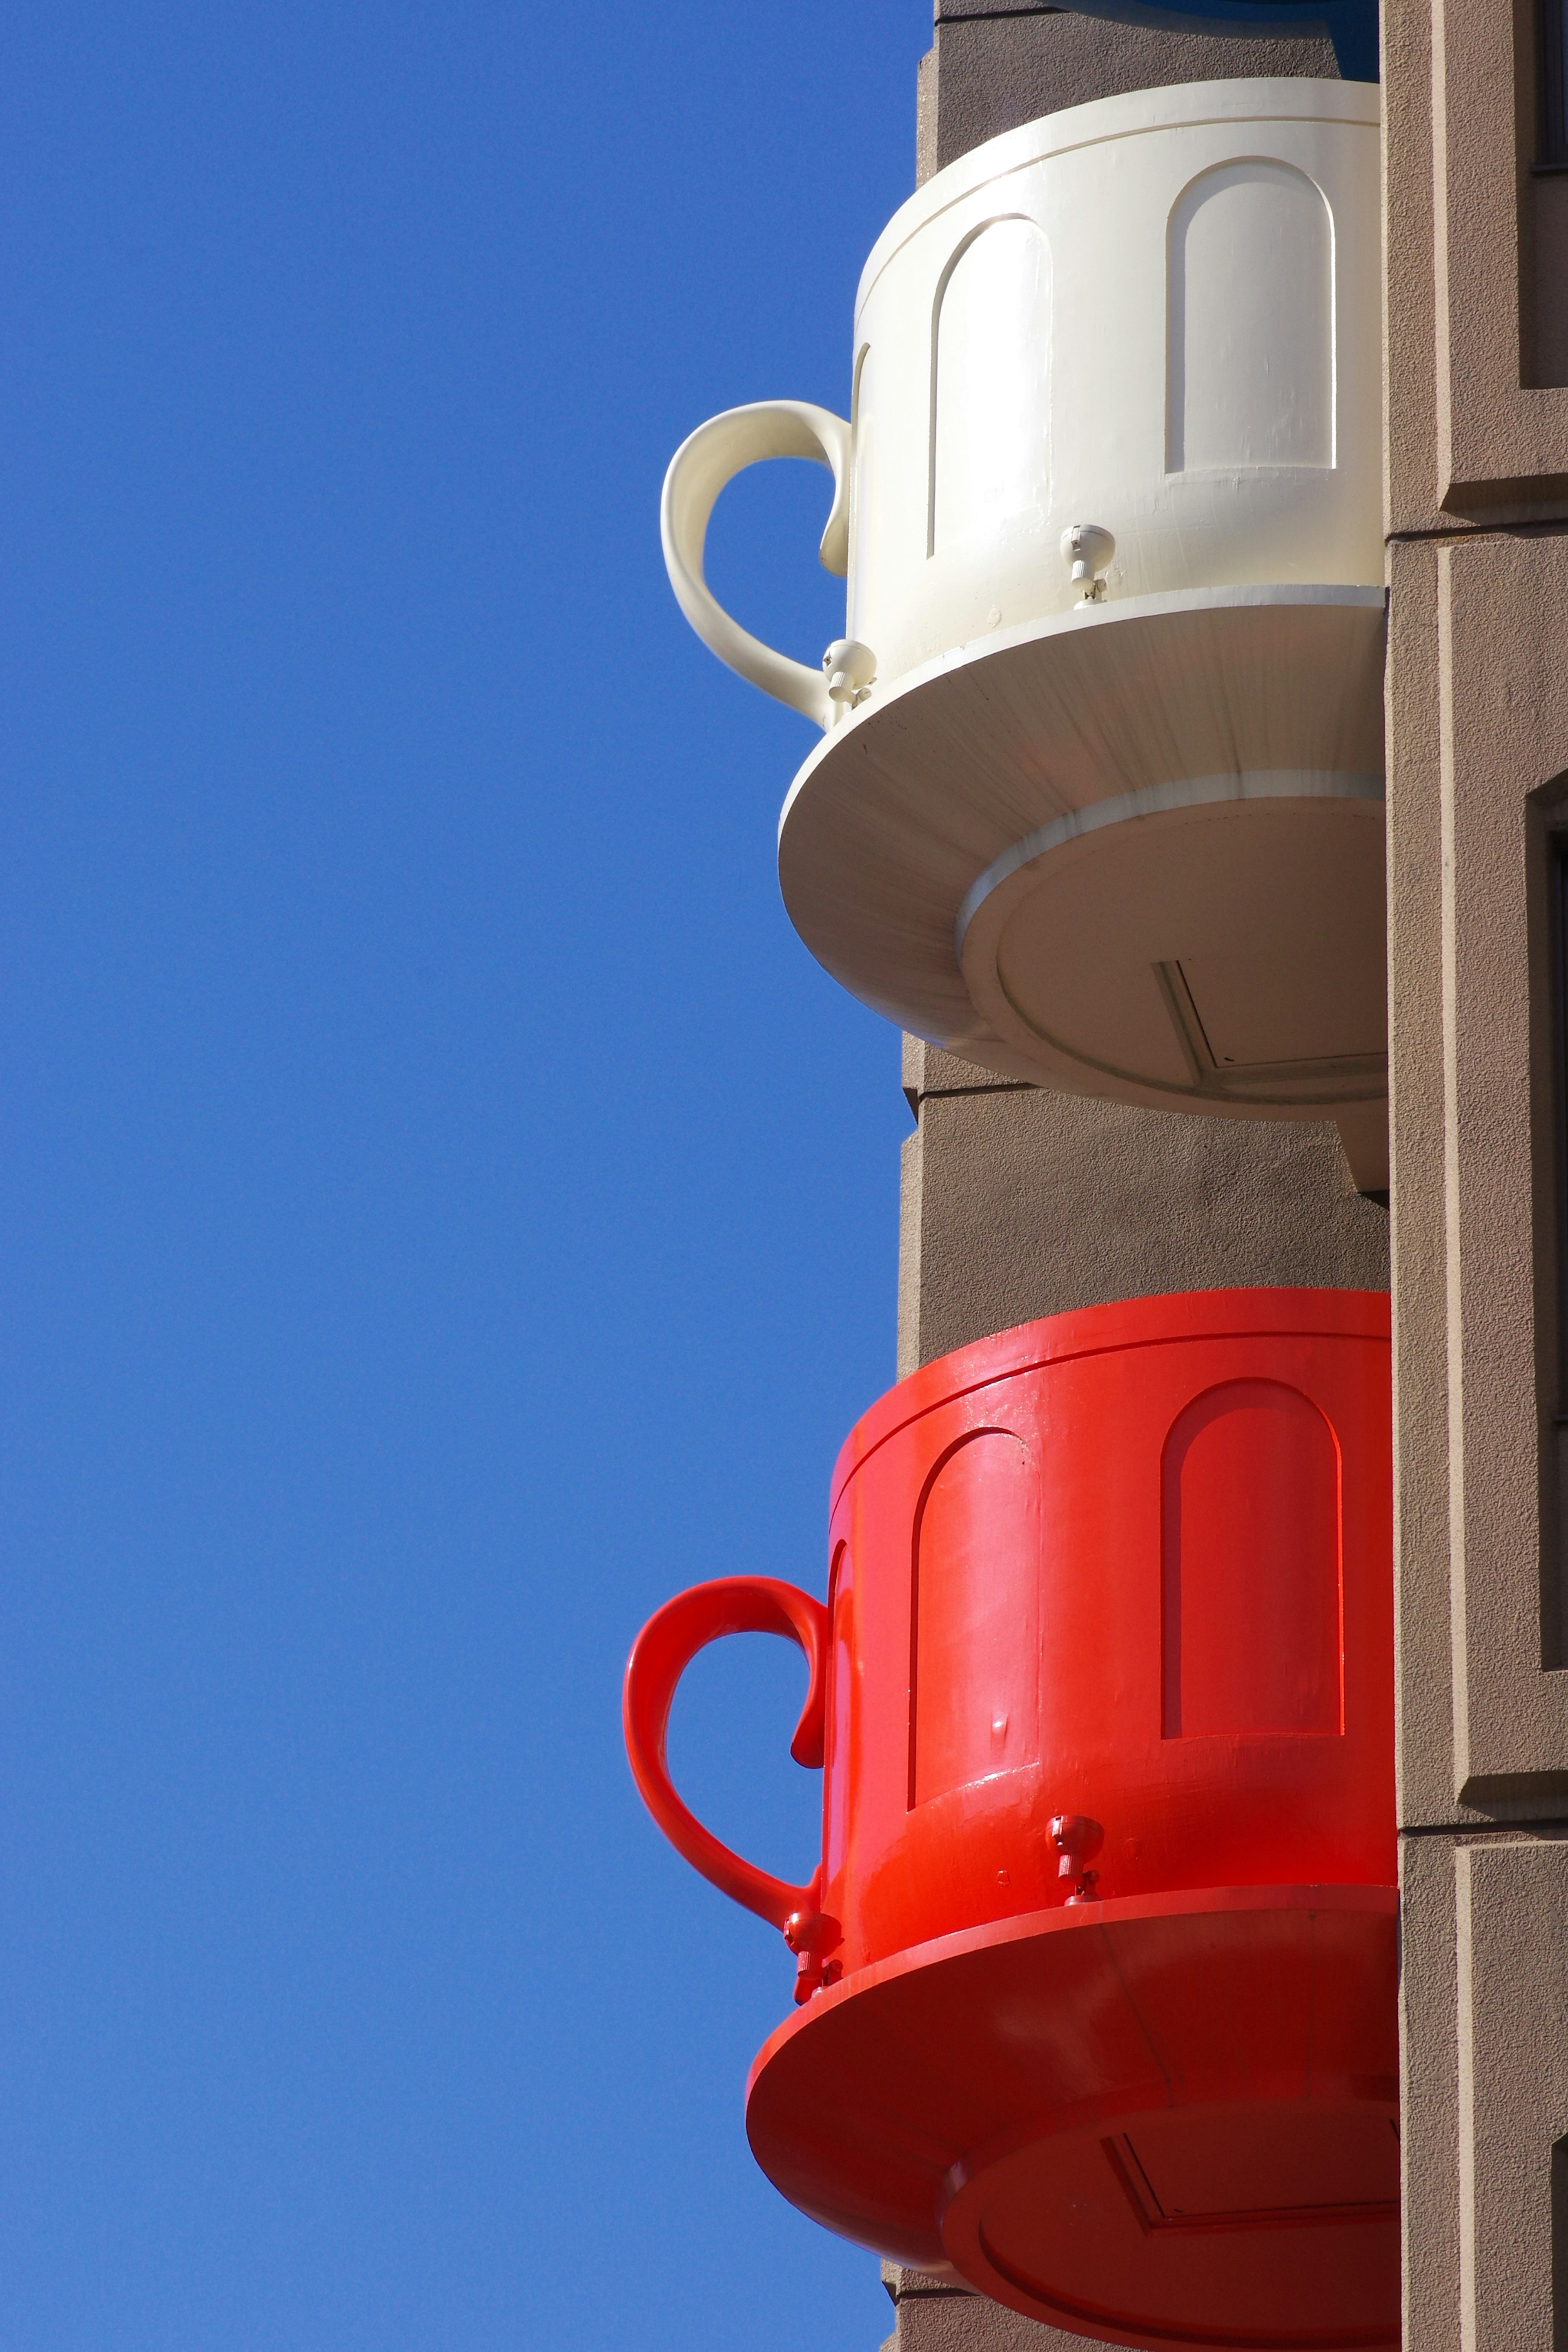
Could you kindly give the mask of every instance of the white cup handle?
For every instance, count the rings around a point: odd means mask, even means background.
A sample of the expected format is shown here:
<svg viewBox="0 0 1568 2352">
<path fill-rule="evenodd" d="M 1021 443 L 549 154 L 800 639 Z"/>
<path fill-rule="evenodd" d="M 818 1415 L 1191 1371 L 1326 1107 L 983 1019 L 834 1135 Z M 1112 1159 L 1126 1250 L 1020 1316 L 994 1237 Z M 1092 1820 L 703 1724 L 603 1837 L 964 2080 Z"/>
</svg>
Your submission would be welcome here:
<svg viewBox="0 0 1568 2352">
<path fill-rule="evenodd" d="M 724 412 L 699 427 L 679 448 L 667 471 L 661 502 L 661 538 L 668 575 L 680 607 L 698 636 L 728 666 L 771 695 L 828 728 L 839 714 L 828 694 L 826 675 L 770 648 L 742 627 L 718 603 L 705 583 L 703 559 L 708 521 L 721 491 L 744 467 L 765 458 L 800 456 L 826 465 L 834 476 L 835 498 L 820 546 L 820 560 L 826 570 L 842 576 L 847 572 L 851 425 L 829 411 L 805 402 L 776 401 L 751 404 Z"/>
</svg>

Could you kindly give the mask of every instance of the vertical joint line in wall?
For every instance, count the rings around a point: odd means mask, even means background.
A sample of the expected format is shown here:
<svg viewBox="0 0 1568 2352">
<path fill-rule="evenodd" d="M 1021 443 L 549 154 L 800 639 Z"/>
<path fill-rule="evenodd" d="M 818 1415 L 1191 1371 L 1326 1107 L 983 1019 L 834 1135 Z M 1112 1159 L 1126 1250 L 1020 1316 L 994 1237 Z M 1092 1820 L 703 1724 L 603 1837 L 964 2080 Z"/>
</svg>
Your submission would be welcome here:
<svg viewBox="0 0 1568 2352">
<path fill-rule="evenodd" d="M 1451 399 L 1446 74 L 1446 24 L 1444 0 L 1433 0 L 1431 14 L 1431 186 L 1434 251 L 1435 398 L 1437 482 L 1433 486 L 1434 503 L 1440 504 L 1452 476 Z"/>
<path fill-rule="evenodd" d="M 1475 2103 L 1473 1996 L 1472 1858 L 1469 1850 L 1460 1845 L 1454 1853 L 1457 1979 L 1457 2088 L 1459 2289 L 1459 2335 L 1462 2352 L 1478 2352 L 1476 2254 Z"/>
<path fill-rule="evenodd" d="M 1445 1318 L 1448 1463 L 1447 1529 L 1455 1790 L 1458 1790 L 1469 1779 L 1468 1648 L 1466 1637 L 1462 1222 L 1458 1192 L 1458 1003 L 1456 888 L 1455 778 L 1451 625 L 1452 578 L 1450 551 L 1442 548 L 1437 554 L 1438 741 L 1441 862 L 1441 973 L 1443 1061 Z"/>
<path fill-rule="evenodd" d="M 1544 1671 L 1561 1670 L 1564 1663 L 1564 1499 L 1562 1419 L 1568 1405 L 1568 837 L 1548 826 L 1543 845 L 1547 889 L 1546 941 L 1550 992 L 1550 1043 L 1552 1096 L 1551 1130 L 1550 1244 L 1555 1263 L 1551 1301 L 1556 1320 L 1552 1367 L 1554 1426 L 1542 1431 L 1542 1443 L 1552 1447 L 1547 1491 L 1554 1503 L 1542 1528 L 1541 1589 L 1541 1663 Z M 1568 2157 L 1553 2161 L 1560 2173 Z"/>
</svg>

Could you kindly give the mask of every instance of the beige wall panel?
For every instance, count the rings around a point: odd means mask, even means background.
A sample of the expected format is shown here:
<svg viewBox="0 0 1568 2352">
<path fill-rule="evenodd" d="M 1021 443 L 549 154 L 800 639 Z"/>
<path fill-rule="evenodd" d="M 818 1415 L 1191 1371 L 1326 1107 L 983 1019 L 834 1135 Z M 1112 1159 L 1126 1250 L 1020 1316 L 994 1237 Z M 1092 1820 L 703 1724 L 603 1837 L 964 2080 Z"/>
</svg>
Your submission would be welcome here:
<svg viewBox="0 0 1568 2352">
<path fill-rule="evenodd" d="M 1561 615 L 1568 607 L 1568 540 L 1513 531 L 1392 549 L 1388 688 L 1391 1065 L 1401 1821 L 1408 1824 L 1514 1816 L 1560 1806 L 1568 1788 L 1568 1677 L 1553 1663 L 1562 1654 L 1563 1530 L 1557 1494 L 1554 1144 L 1545 900 L 1551 786 L 1568 763 L 1568 667 L 1561 658 Z"/>
<path fill-rule="evenodd" d="M 1532 67 L 1516 75 L 1515 47 L 1531 42 L 1531 19 L 1525 0 L 1517 0 L 1518 13 L 1494 0 L 1432 0 L 1432 55 L 1436 453 L 1439 503 L 1450 512 L 1496 519 L 1568 514 L 1568 389 L 1526 387 L 1522 348 L 1521 212 L 1533 210 L 1528 171 L 1532 143 Z"/>
<path fill-rule="evenodd" d="M 1441 548 L 1436 558 L 1444 1123 L 1445 1297 L 1455 1796 L 1475 1804 L 1568 1791 L 1568 1675 L 1543 1670 L 1542 1587 L 1562 1581 L 1556 1529 L 1542 1518 L 1543 1472 L 1554 1474 L 1555 1333 L 1550 1304 L 1556 1241 L 1551 1198 L 1552 1090 L 1544 994 L 1544 866 L 1538 791 L 1568 765 L 1568 667 L 1562 658 L 1562 616 L 1568 608 L 1568 541 L 1508 534 Z M 1415 1271 L 1400 1290 L 1400 1312 L 1415 1307 Z M 1432 1191 L 1436 1167 L 1427 1160 L 1421 1181 Z M 1429 1024 L 1405 1058 L 1430 1043 Z M 1531 922 L 1531 887 L 1542 902 Z"/>
<path fill-rule="evenodd" d="M 1400 1999 L 1402 2200 L 1404 2226 L 1404 2352 L 1460 2352 L 1458 2095 L 1454 1839 L 1446 1835 L 1404 1838 L 1400 1861 L 1402 1928 Z"/>
<path fill-rule="evenodd" d="M 1390 1088 L 1394 1335 L 1396 1717 L 1400 1820 L 1410 1824 L 1456 1820 L 1449 1573 L 1447 1340 L 1447 1234 L 1442 1171 L 1445 1158 L 1441 842 L 1436 548 L 1420 542 L 1390 550 L 1390 625 L 1387 677 Z"/>
<path fill-rule="evenodd" d="M 1476 1838 L 1444 1834 L 1405 1839 L 1402 1858 L 1402 2165 L 1405 2208 L 1405 2352 L 1553 2352 L 1552 2145 L 1568 2131 L 1568 1844 L 1558 1835 L 1519 1832 Z"/>
<path fill-rule="evenodd" d="M 1462 2341 L 1476 2352 L 1553 2352 L 1552 2175 L 1552 2144 L 1568 2130 L 1568 1845 L 1560 1841 L 1521 1838 L 1460 1845 L 1455 1857 L 1458 2166 L 1458 2290 Z"/>
<path fill-rule="evenodd" d="M 1384 480 L 1386 529 L 1394 534 L 1454 526 L 1440 509 L 1436 425 L 1436 361 L 1431 53 L 1432 0 L 1384 0 L 1382 21 L 1384 71 L 1384 132 L 1385 442 Z"/>
</svg>

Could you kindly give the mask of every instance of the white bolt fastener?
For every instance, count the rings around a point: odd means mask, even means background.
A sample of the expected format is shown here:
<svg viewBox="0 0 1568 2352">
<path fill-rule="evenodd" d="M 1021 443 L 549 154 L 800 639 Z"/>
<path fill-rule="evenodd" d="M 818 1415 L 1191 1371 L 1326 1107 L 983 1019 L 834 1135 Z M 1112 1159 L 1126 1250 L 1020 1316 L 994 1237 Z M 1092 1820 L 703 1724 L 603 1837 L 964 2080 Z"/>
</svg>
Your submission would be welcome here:
<svg viewBox="0 0 1568 2352">
<path fill-rule="evenodd" d="M 834 704 L 853 709 L 862 701 L 876 677 L 877 659 L 870 648 L 858 641 L 844 639 L 832 642 L 824 653 L 822 667 L 827 677 L 827 692 Z"/>
<path fill-rule="evenodd" d="M 1081 586 L 1080 605 L 1103 601 L 1106 583 L 1102 575 L 1114 557 L 1116 543 L 1113 533 L 1095 524 L 1073 524 L 1063 531 L 1060 541 L 1061 558 L 1069 564 L 1072 584 Z"/>
</svg>

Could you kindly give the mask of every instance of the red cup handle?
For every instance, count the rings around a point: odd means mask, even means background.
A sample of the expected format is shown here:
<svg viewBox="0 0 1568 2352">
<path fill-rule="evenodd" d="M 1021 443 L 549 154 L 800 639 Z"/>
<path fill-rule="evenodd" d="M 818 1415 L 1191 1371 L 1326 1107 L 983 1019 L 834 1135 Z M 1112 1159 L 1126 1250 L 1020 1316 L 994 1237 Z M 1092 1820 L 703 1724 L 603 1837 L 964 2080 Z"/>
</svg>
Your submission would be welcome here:
<svg viewBox="0 0 1568 2352">
<path fill-rule="evenodd" d="M 807 1658 L 810 1685 L 789 1751 L 803 1767 L 820 1768 L 823 1762 L 828 1616 L 822 1603 L 795 1586 L 765 1577 L 721 1578 L 691 1589 L 666 1603 L 646 1624 L 632 1648 L 625 1677 L 623 1716 L 626 1746 L 637 1789 L 658 1825 L 686 1861 L 730 1897 L 783 1929 L 793 1915 L 817 1910 L 819 1872 L 807 1885 L 793 1885 L 755 1867 L 728 1849 L 700 1822 L 678 1796 L 668 1776 L 665 1744 L 669 1711 L 681 1674 L 699 1650 L 726 1634 L 761 1631 L 795 1641 Z"/>
</svg>

